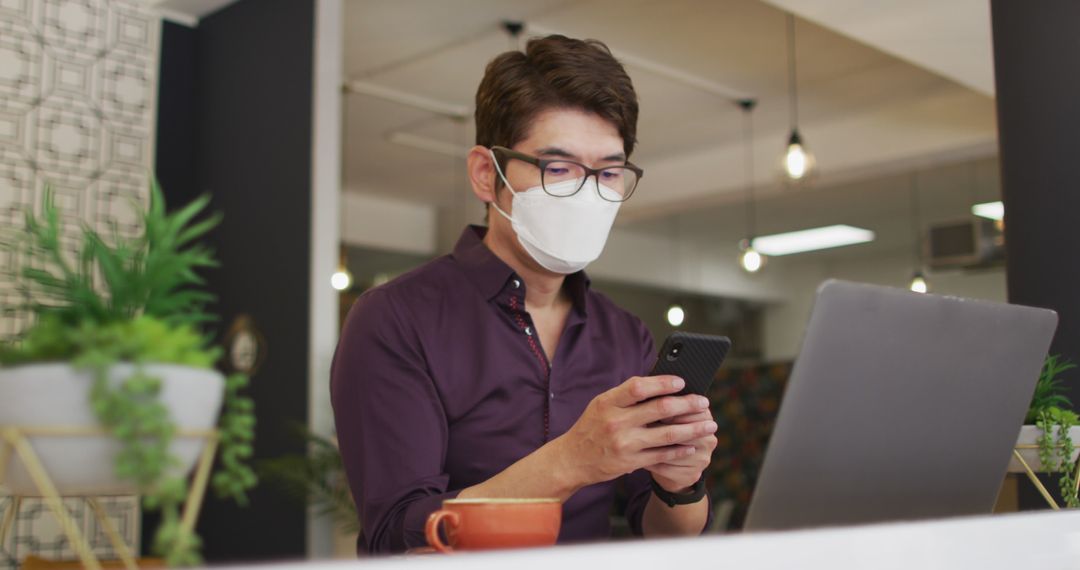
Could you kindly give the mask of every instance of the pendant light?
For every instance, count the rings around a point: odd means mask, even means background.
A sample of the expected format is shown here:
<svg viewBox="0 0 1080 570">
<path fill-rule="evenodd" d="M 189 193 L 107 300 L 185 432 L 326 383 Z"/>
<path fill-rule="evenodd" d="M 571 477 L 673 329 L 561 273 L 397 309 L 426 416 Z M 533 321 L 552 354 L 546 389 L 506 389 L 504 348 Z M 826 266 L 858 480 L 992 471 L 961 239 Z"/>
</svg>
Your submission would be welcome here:
<svg viewBox="0 0 1080 570">
<path fill-rule="evenodd" d="M 350 272 L 347 269 L 339 268 L 340 269 L 331 275 L 331 285 L 335 290 L 342 291 L 346 291 L 351 287 L 352 279 Z"/>
<path fill-rule="evenodd" d="M 346 218 L 346 198 L 344 190 L 339 190 L 339 225 L 338 232 L 340 240 L 339 245 L 339 263 L 337 269 L 330 277 L 331 288 L 341 292 L 347 291 L 353 286 L 353 276 L 347 266 L 347 255 L 344 237 Z M 342 106 L 341 112 L 342 120 L 341 142 L 342 156 L 347 158 L 349 154 L 348 142 L 349 118 L 349 98 L 345 96 L 341 98 Z M 345 159 L 341 164 L 342 170 L 340 174 L 342 181 L 345 177 Z"/>
<path fill-rule="evenodd" d="M 753 136 L 752 113 L 757 101 L 750 99 L 744 99 L 737 102 L 743 111 L 744 133 L 744 159 L 746 192 L 746 221 L 747 237 L 740 242 L 740 248 L 739 263 L 741 268 L 748 273 L 756 273 L 764 267 L 766 258 L 753 248 L 753 242 L 756 236 L 756 214 L 754 198 L 754 187 Z"/>
<path fill-rule="evenodd" d="M 909 286 L 910 290 L 917 293 L 927 293 L 929 289 L 928 284 L 922 272 L 920 271 L 916 271 Z"/>
<path fill-rule="evenodd" d="M 796 182 L 803 180 L 813 173 L 815 165 L 815 159 L 805 146 L 798 129 L 798 104 L 795 43 L 795 17 L 789 12 L 787 18 L 788 78 L 791 129 L 784 154 L 781 160 L 781 166 L 783 174 L 789 181 Z"/>
<path fill-rule="evenodd" d="M 670 326 L 677 328 L 682 325 L 685 320 L 685 311 L 680 304 L 672 304 L 666 312 L 666 319 Z"/>
<path fill-rule="evenodd" d="M 911 204 L 912 236 L 914 244 L 914 261 L 915 269 L 909 287 L 911 291 L 918 293 L 927 293 L 929 289 L 929 284 L 922 270 L 923 265 L 922 258 L 923 253 L 918 181 L 918 173 L 914 172 L 910 178 L 909 191 Z"/>
<path fill-rule="evenodd" d="M 509 49 L 512 51 L 521 51 L 521 34 L 524 30 L 525 26 L 524 22 L 516 20 L 503 20 L 500 25 L 506 33 L 509 41 Z"/>
<path fill-rule="evenodd" d="M 347 248 L 342 244 L 339 248 L 339 262 L 337 270 L 331 275 L 330 282 L 332 287 L 338 291 L 347 291 L 353 286 L 353 276 L 347 266 Z"/>
</svg>

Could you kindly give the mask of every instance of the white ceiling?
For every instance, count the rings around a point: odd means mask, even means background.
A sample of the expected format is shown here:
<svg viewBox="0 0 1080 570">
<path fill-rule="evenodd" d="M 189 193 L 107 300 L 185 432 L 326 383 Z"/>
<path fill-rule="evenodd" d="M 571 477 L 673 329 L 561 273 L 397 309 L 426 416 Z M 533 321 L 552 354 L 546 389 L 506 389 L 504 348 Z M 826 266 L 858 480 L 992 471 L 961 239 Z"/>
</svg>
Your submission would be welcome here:
<svg viewBox="0 0 1080 570">
<path fill-rule="evenodd" d="M 995 93 L 992 55 L 992 39 L 989 0 L 880 0 L 873 2 L 862 0 L 763 0 L 768 3 L 920 66 L 933 71 L 991 97 Z"/>
<path fill-rule="evenodd" d="M 721 92 L 748 94 L 760 101 L 755 116 L 755 171 L 761 232 L 782 231 L 829 223 L 853 223 L 879 231 L 876 244 L 816 255 L 845 257 L 910 246 L 910 211 L 906 172 L 922 170 L 925 219 L 963 216 L 971 200 L 997 197 L 996 146 L 990 25 L 987 0 L 697 0 L 346 0 L 345 76 L 375 89 L 404 94 L 436 106 L 468 110 L 487 61 L 516 44 L 499 27 L 503 20 L 521 20 L 538 31 L 601 39 L 625 62 L 641 98 L 640 143 L 633 159 L 647 171 L 638 194 L 623 207 L 620 224 L 645 232 L 667 232 L 674 223 L 704 240 L 732 240 L 745 231 L 741 113 Z M 460 120 L 366 94 L 347 95 L 343 183 L 346 189 L 450 208 L 466 192 L 462 161 L 452 153 L 473 143 L 472 119 Z M 792 190 L 779 183 L 777 162 L 789 128 L 787 94 L 784 9 L 796 13 L 801 129 L 821 168 L 819 176 L 808 186 Z M 149 0 L 166 13 L 191 25 L 235 0 Z M 427 144 L 427 151 L 388 141 L 395 132 Z"/>
<path fill-rule="evenodd" d="M 876 244 L 818 255 L 849 256 L 910 247 L 909 171 L 923 171 L 924 219 L 962 216 L 971 200 L 997 197 L 996 144 L 989 18 L 987 0 L 881 0 L 870 4 L 862 0 L 459 0 L 346 0 L 345 77 L 437 106 L 468 111 L 486 62 L 516 44 L 500 29 L 503 20 L 521 20 L 539 32 L 602 39 L 625 62 L 641 99 L 640 143 L 633 160 L 647 171 L 638 194 L 623 207 L 620 224 L 645 232 L 667 232 L 674 223 L 704 240 L 732 240 L 745 231 L 741 111 L 722 92 L 749 94 L 760 101 L 754 117 L 756 174 L 760 232 L 783 231 L 830 223 L 853 223 L 879 231 Z M 473 143 L 472 122 L 365 94 L 346 95 L 343 182 L 345 189 L 452 208 L 466 190 L 462 160 L 452 153 Z M 781 185 L 777 164 L 789 127 L 783 9 L 796 13 L 801 132 L 818 159 L 821 174 L 809 185 L 794 190 Z M 164 12 L 192 24 L 235 0 L 152 0 Z M 396 132 L 438 149 L 421 150 L 388 141 Z"/>
<path fill-rule="evenodd" d="M 961 80 L 939 69 L 915 64 L 927 58 L 893 46 L 884 50 L 853 39 L 872 12 L 840 21 L 840 32 L 800 18 L 797 33 L 801 130 L 822 171 L 810 185 L 793 193 L 779 184 L 778 161 L 789 127 L 785 49 L 785 12 L 755 0 L 355 0 L 346 3 L 346 77 L 457 107 L 469 108 L 487 61 L 514 44 L 498 25 L 505 19 L 521 20 L 537 28 L 604 40 L 617 55 L 645 59 L 689 76 L 758 98 L 754 120 L 757 195 L 776 204 L 775 230 L 807 228 L 810 219 L 803 215 L 781 216 L 784 201 L 808 207 L 827 223 L 829 212 L 847 211 L 849 223 L 872 219 L 878 206 L 873 181 L 919 168 L 993 156 L 997 152 L 994 101 L 975 79 Z M 632 159 L 647 171 L 637 194 L 621 211 L 620 224 L 647 228 L 649 221 L 684 212 L 706 212 L 705 219 L 720 219 L 745 197 L 741 111 L 725 97 L 627 63 L 641 101 L 638 149 Z M 388 142 L 391 133 L 409 133 L 450 149 L 471 146 L 474 136 L 471 120 L 456 121 L 439 114 L 362 94 L 347 95 L 344 179 L 345 189 L 446 206 L 466 190 L 461 158 Z M 901 25 L 873 35 L 886 41 L 932 28 L 939 37 L 961 11 L 933 10 L 924 2 L 915 2 Z M 865 190 L 830 193 L 831 187 L 858 188 L 861 180 Z M 814 17 L 831 23 L 837 16 L 816 11 Z M 935 49 L 948 51 L 950 46 L 938 41 Z M 946 23 L 928 26 L 940 16 Z M 896 14 L 895 6 L 881 14 Z"/>
</svg>

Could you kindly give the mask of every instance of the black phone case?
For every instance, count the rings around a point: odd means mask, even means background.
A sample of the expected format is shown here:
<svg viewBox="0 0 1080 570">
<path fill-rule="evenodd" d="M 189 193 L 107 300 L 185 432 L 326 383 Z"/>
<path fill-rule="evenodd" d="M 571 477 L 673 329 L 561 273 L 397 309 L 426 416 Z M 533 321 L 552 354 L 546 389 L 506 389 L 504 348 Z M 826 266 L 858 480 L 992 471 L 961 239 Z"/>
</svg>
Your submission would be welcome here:
<svg viewBox="0 0 1080 570">
<path fill-rule="evenodd" d="M 686 385 L 677 395 L 697 394 L 705 396 L 715 376 L 731 346 L 729 337 L 682 332 L 675 332 L 666 339 L 658 354 L 658 357 L 650 375 L 674 375 L 684 379 Z M 677 345 L 681 345 L 677 358 L 670 359 L 671 352 Z"/>
</svg>

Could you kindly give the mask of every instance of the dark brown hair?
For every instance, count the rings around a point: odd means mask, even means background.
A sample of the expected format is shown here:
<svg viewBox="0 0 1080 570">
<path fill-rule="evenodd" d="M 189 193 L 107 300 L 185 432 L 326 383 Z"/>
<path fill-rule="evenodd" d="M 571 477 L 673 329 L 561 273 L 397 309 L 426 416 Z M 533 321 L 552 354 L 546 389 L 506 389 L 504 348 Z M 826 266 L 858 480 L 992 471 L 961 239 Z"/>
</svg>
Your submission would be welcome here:
<svg viewBox="0 0 1080 570">
<path fill-rule="evenodd" d="M 623 141 L 625 155 L 629 157 L 635 145 L 638 110 L 637 97 L 630 79 L 622 66 L 612 55 L 606 45 L 599 41 L 571 39 L 560 34 L 529 40 L 524 52 L 512 51 L 501 54 L 489 63 L 477 91 L 475 115 L 477 144 L 487 147 L 498 146 L 512 147 L 528 136 L 528 129 L 537 115 L 552 108 L 574 108 L 593 113 L 611 122 L 617 129 Z"/>
</svg>

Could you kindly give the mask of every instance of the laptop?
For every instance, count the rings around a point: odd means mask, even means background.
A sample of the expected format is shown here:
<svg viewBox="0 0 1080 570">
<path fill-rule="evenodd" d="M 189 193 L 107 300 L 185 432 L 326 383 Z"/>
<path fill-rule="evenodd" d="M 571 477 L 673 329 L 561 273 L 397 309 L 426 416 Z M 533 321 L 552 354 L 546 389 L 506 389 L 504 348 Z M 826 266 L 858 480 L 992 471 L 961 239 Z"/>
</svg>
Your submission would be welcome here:
<svg viewBox="0 0 1080 570">
<path fill-rule="evenodd" d="M 915 293 L 906 290 L 829 280 L 820 287 L 798 357 L 792 371 L 744 525 L 745 531 L 775 530 L 986 514 L 992 511 L 1057 323 L 1057 313 L 1043 309 Z"/>
</svg>

